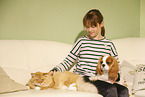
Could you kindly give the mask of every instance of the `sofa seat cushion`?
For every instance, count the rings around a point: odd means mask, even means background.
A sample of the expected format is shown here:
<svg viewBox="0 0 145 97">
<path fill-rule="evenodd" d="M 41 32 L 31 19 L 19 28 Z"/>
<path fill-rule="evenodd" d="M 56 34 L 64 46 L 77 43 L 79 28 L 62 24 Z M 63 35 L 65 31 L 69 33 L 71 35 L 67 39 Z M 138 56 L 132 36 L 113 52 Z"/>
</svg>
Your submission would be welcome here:
<svg viewBox="0 0 145 97">
<path fill-rule="evenodd" d="M 49 90 L 32 90 L 22 91 L 10 93 L 5 94 L 1 94 L 1 96 L 0 97 L 104 97 L 98 94 L 86 92 L 74 91 L 61 90 L 57 90 L 51 89 Z"/>
</svg>

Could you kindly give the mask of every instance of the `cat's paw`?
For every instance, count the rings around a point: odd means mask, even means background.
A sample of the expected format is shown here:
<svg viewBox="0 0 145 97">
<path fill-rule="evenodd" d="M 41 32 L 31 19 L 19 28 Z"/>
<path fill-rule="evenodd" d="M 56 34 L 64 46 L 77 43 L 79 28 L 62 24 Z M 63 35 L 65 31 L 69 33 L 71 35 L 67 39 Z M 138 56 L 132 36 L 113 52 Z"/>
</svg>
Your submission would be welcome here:
<svg viewBox="0 0 145 97">
<path fill-rule="evenodd" d="M 40 87 L 35 87 L 35 90 L 40 90 Z"/>
<path fill-rule="evenodd" d="M 32 89 L 28 86 L 25 86 L 29 89 Z"/>
<path fill-rule="evenodd" d="M 98 77 L 96 76 L 93 76 L 89 77 L 89 79 L 90 81 L 94 81 L 98 80 Z"/>
<path fill-rule="evenodd" d="M 68 87 L 66 86 L 64 86 L 60 89 L 64 90 L 68 90 Z"/>
<path fill-rule="evenodd" d="M 71 84 L 69 86 L 69 90 L 77 91 L 75 90 L 77 90 L 77 86 L 76 83 Z"/>
</svg>

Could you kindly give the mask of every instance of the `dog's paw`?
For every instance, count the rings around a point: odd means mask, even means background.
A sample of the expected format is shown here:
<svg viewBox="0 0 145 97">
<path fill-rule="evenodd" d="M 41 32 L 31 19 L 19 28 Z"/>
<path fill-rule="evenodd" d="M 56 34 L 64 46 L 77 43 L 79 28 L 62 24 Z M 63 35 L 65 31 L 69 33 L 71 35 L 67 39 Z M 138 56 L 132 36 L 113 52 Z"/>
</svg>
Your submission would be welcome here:
<svg viewBox="0 0 145 97">
<path fill-rule="evenodd" d="M 95 81 L 98 80 L 98 77 L 96 76 L 91 76 L 93 77 L 89 77 L 90 82 L 91 81 Z"/>
</svg>

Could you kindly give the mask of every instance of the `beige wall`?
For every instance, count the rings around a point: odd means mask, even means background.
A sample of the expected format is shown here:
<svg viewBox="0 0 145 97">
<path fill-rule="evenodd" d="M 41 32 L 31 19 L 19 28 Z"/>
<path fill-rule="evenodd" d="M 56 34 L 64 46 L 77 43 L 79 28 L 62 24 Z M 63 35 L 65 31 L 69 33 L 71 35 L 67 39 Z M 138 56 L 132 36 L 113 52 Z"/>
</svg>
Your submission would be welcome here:
<svg viewBox="0 0 145 97">
<path fill-rule="evenodd" d="M 140 37 L 145 37 L 145 0 L 141 0 L 140 3 Z"/>
<path fill-rule="evenodd" d="M 100 10 L 104 16 L 104 19 L 106 31 L 106 36 L 111 39 L 117 38 L 128 37 L 138 37 L 140 36 L 140 0 L 0 0 L 0 39 L 32 39 L 47 40 L 58 41 L 73 44 L 75 40 L 83 29 L 82 22 L 83 17 L 89 9 L 96 8 Z M 141 2 L 145 2 L 143 0 Z M 142 22 L 141 25 L 143 25 Z"/>
</svg>

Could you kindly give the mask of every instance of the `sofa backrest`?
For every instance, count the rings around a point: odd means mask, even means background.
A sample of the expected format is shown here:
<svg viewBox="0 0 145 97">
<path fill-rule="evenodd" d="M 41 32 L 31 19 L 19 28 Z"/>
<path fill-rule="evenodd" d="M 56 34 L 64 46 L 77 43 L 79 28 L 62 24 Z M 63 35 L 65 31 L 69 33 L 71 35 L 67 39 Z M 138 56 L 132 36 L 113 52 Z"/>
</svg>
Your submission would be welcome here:
<svg viewBox="0 0 145 97">
<path fill-rule="evenodd" d="M 72 45 L 64 43 L 50 41 L 38 40 L 0 40 L 0 66 L 5 67 L 13 67 L 20 68 L 26 70 L 30 70 L 32 71 L 39 68 L 40 70 L 40 67 L 53 65 L 54 66 L 60 63 L 65 57 L 68 54 L 72 47 Z"/>
<path fill-rule="evenodd" d="M 116 39 L 112 40 L 115 45 L 116 48 L 118 53 L 121 64 L 123 61 L 123 60 L 127 61 L 133 65 L 136 66 L 138 64 L 145 64 L 145 38 L 139 38 L 132 37 L 128 38 Z"/>
<path fill-rule="evenodd" d="M 63 61 L 63 60 L 67 55 L 72 48 L 74 46 L 69 44 L 63 43 L 50 41 L 40 40 L 0 40 L 0 67 L 2 67 L 11 78 L 20 83 L 25 84 L 27 83 L 31 76 L 30 73 L 38 71 L 47 72 L 51 69 L 58 64 Z M 116 49 L 117 49 L 121 64 L 123 61 L 123 60 L 127 61 L 133 65 L 135 66 L 136 65 L 141 63 L 145 64 L 145 51 L 144 53 L 145 47 L 145 38 L 125 38 L 121 39 L 116 39 L 112 40 L 115 45 Z"/>
<path fill-rule="evenodd" d="M 67 55 L 71 49 L 72 47 L 72 45 L 64 43 L 50 41 L 40 40 L 0 40 L 0 67 L 2 67 L 11 78 L 23 84 L 25 84 L 31 76 L 31 73 L 38 71 L 47 72 L 51 69 L 58 64 L 63 61 L 63 60 Z M 24 79 L 25 78 L 27 79 Z"/>
</svg>

